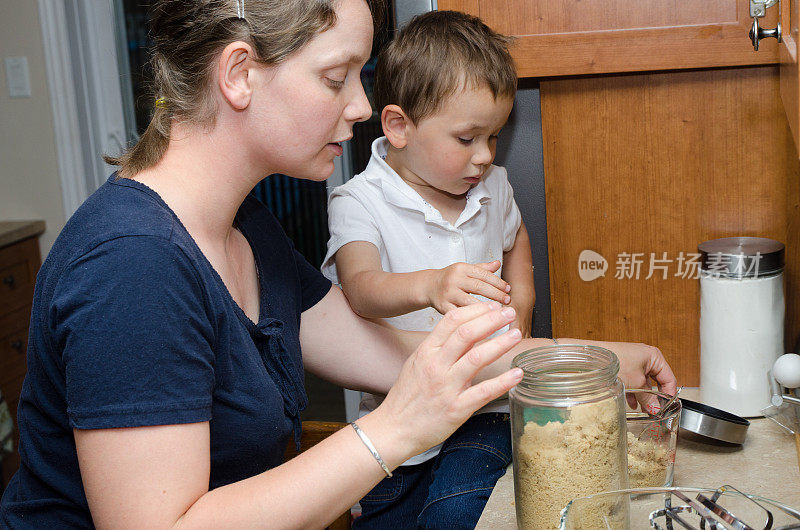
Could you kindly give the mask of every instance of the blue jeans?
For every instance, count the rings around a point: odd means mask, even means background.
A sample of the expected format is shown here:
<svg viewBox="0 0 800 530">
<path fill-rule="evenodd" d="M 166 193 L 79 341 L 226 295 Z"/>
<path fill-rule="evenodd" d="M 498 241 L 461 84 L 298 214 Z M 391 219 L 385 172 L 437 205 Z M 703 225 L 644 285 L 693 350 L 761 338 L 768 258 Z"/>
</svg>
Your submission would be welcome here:
<svg viewBox="0 0 800 530">
<path fill-rule="evenodd" d="M 398 467 L 391 478 L 384 479 L 361 500 L 362 515 L 356 518 L 352 528 L 360 530 L 373 529 L 474 529 L 494 486 L 511 462 L 511 447 L 509 417 L 506 413 L 484 413 L 472 417 L 444 442 L 440 453 L 432 459 L 420 464 Z"/>
</svg>

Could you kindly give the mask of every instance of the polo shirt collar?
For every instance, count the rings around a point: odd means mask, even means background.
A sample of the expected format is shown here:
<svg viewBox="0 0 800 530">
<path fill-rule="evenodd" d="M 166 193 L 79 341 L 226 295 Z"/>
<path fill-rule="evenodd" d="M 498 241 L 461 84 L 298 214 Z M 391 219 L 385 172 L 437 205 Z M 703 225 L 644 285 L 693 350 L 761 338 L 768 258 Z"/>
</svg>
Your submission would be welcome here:
<svg viewBox="0 0 800 530">
<path fill-rule="evenodd" d="M 388 141 L 384 135 L 376 139 L 372 144 L 371 148 L 372 154 L 369 163 L 369 171 L 365 171 L 365 179 L 380 188 L 386 201 L 398 207 L 423 213 L 426 221 L 442 224 L 449 224 L 442 217 L 439 211 L 426 201 L 385 162 L 388 146 Z M 455 225 L 456 227 L 467 221 L 479 212 L 483 204 L 490 200 L 490 193 L 483 179 L 468 192 L 466 205 Z"/>
</svg>

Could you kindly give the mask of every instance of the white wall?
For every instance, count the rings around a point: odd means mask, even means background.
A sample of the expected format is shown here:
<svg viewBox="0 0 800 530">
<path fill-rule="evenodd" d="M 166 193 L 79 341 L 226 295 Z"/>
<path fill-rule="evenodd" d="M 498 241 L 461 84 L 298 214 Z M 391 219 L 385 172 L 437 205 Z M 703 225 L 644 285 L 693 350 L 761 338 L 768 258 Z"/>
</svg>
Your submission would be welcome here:
<svg viewBox="0 0 800 530">
<path fill-rule="evenodd" d="M 57 161 L 52 113 L 45 69 L 42 38 L 37 2 L 33 0 L 0 0 L 0 220 L 44 219 L 48 230 L 39 238 L 43 258 L 65 223 Z M 9 98 L 4 57 L 26 56 L 28 60 L 32 96 L 28 98 Z"/>
</svg>

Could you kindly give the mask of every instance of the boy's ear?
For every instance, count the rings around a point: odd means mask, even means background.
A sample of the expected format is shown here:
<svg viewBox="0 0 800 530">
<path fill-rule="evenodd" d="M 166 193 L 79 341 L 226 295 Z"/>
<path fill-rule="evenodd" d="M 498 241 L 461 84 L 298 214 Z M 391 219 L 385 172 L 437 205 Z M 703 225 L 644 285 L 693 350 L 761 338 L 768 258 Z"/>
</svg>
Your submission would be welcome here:
<svg viewBox="0 0 800 530">
<path fill-rule="evenodd" d="M 224 99 L 236 110 L 243 110 L 249 105 L 253 88 L 250 76 L 250 70 L 253 64 L 252 58 L 253 51 L 249 44 L 241 41 L 231 42 L 226 46 L 219 57 L 217 79 L 219 89 Z"/>
<path fill-rule="evenodd" d="M 381 123 L 384 134 L 392 146 L 398 149 L 404 148 L 407 144 L 408 138 L 409 127 L 413 125 L 411 121 L 402 109 L 397 105 L 392 104 L 385 106 L 381 113 Z"/>
</svg>

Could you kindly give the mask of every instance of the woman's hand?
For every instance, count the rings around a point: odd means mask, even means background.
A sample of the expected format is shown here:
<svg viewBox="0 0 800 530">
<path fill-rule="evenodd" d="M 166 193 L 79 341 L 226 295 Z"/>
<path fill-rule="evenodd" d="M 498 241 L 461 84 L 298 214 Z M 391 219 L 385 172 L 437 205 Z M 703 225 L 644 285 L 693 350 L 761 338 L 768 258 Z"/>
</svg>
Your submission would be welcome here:
<svg viewBox="0 0 800 530">
<path fill-rule="evenodd" d="M 473 304 L 449 311 L 404 365 L 397 381 L 379 408 L 358 422 L 371 437 L 366 421 L 371 423 L 377 420 L 386 432 L 393 432 L 394 436 L 378 449 L 381 453 L 390 452 L 400 459 L 396 464 L 444 440 L 473 413 L 488 402 L 505 394 L 522 379 L 521 369 L 509 370 L 494 378 L 472 385 L 472 380 L 481 369 L 499 358 L 520 341 L 521 334 L 515 329 L 476 345 L 480 341 L 514 320 L 516 312 L 511 308 L 503 308 L 496 302 Z"/>
<path fill-rule="evenodd" d="M 673 372 L 658 348 L 640 343 L 612 342 L 597 344 L 611 350 L 616 354 L 620 362 L 620 368 L 619 377 L 627 389 L 651 388 L 651 380 L 655 381 L 660 391 L 672 395 L 676 392 L 677 382 Z M 643 408 L 658 405 L 657 400 L 654 396 L 647 394 L 651 402 L 641 403 Z M 629 396 L 629 405 L 635 407 L 636 403 L 632 396 Z M 642 394 L 642 399 L 646 396 Z"/>
</svg>

